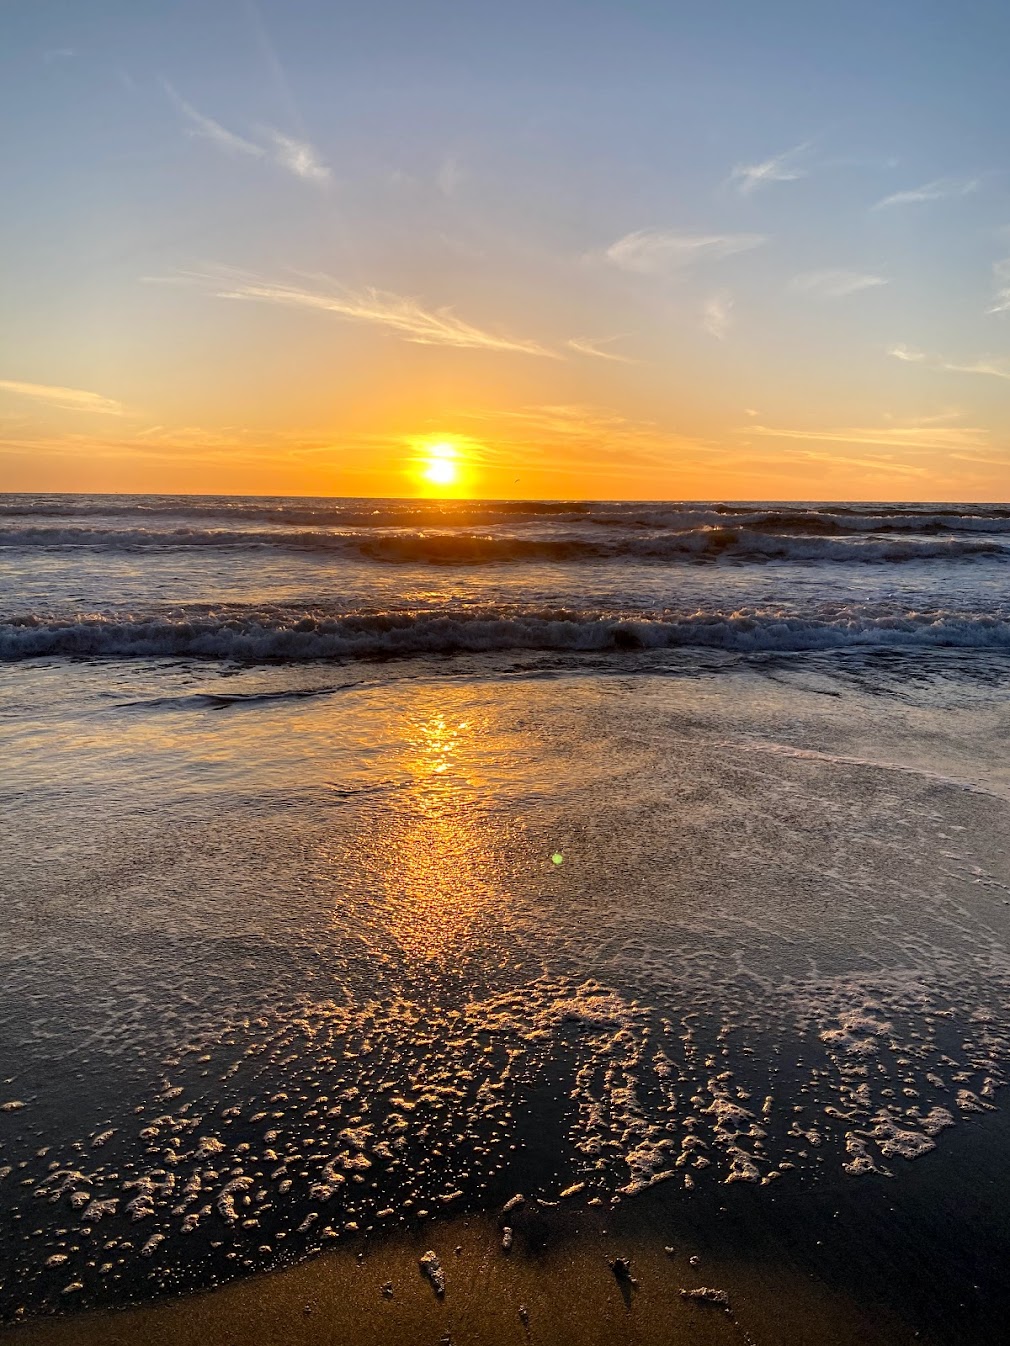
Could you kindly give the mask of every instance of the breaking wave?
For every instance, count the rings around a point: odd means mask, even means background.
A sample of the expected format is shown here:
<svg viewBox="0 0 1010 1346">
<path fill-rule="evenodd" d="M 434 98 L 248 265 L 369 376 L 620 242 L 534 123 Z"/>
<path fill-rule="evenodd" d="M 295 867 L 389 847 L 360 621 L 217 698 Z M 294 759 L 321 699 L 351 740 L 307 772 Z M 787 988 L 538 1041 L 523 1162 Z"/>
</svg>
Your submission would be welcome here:
<svg viewBox="0 0 1010 1346">
<path fill-rule="evenodd" d="M 1010 652 L 1010 620 L 1002 617 L 941 611 L 873 614 L 845 607 L 812 617 L 760 610 L 668 613 L 650 618 L 570 611 L 526 610 L 407 613 L 327 616 L 276 611 L 228 615 L 136 617 L 84 616 L 57 618 L 28 615 L 0 623 L 0 659 L 8 661 L 44 656 L 109 657 L 186 656 L 251 662 L 328 660 L 521 650 L 532 651 L 606 652 L 700 647 L 736 652 L 832 650 L 850 648 L 934 649 L 949 648 Z"/>
<path fill-rule="evenodd" d="M 705 525 L 677 532 L 625 533 L 588 538 L 574 533 L 546 536 L 499 535 L 464 532 L 341 532 L 312 529 L 282 531 L 182 528 L 172 529 L 37 526 L 0 530 L 0 547 L 117 550 L 198 548 L 279 549 L 398 564 L 466 565 L 500 563 L 628 561 L 650 563 L 726 560 L 744 562 L 779 561 L 876 563 L 1010 557 L 1010 544 L 993 539 L 956 537 L 803 536 L 748 527 Z"/>
<path fill-rule="evenodd" d="M 131 496 L 0 495 L 0 519 L 134 519 L 138 524 L 155 519 L 240 522 L 271 527 L 330 527 L 369 528 L 463 526 L 555 519 L 617 527 L 681 530 L 722 525 L 817 535 L 860 533 L 1010 532 L 1010 505 L 776 504 L 702 502 L 538 501 L 443 501 L 376 499 Z"/>
</svg>

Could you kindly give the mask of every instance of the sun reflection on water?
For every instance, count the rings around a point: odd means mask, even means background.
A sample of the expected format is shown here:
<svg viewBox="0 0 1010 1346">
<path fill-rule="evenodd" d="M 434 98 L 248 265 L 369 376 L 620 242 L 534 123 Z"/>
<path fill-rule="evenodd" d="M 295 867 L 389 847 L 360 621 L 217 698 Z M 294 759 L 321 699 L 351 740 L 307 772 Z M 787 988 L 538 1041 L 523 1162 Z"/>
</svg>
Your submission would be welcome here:
<svg viewBox="0 0 1010 1346">
<path fill-rule="evenodd" d="M 453 964 L 459 966 L 480 946 L 494 963 L 507 904 L 502 883 L 502 829 L 491 821 L 484 798 L 478 756 L 489 745 L 470 722 L 439 711 L 424 711 L 411 721 L 404 735 L 399 774 L 407 780 L 378 824 L 372 841 L 376 877 L 381 876 L 385 929 L 409 960 L 450 970 Z M 373 863 L 373 856 L 362 856 L 367 865 Z"/>
</svg>

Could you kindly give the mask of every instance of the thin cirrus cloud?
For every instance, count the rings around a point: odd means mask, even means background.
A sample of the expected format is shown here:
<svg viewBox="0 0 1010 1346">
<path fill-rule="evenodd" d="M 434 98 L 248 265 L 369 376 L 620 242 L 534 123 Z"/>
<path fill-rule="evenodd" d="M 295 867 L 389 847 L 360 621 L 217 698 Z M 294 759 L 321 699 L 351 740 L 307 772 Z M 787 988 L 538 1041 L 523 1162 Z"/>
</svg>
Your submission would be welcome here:
<svg viewBox="0 0 1010 1346">
<path fill-rule="evenodd" d="M 967 373 L 1010 380 L 1010 358 L 984 356 L 972 361 L 961 362 L 941 356 L 928 354 L 899 344 L 890 348 L 887 353 L 902 362 L 923 364 L 929 368 L 958 373 Z"/>
<path fill-rule="evenodd" d="M 733 323 L 733 312 L 734 300 L 728 292 L 722 291 L 708 298 L 704 306 L 702 322 L 705 331 L 719 340 L 725 340 Z"/>
<path fill-rule="evenodd" d="M 911 363 L 916 363 L 926 361 L 929 357 L 924 353 L 900 344 L 889 348 L 888 354 L 904 362 Z"/>
<path fill-rule="evenodd" d="M 313 147 L 307 142 L 300 141 L 271 129 L 268 133 L 274 147 L 274 155 L 276 162 L 293 174 L 305 180 L 321 184 L 329 181 L 331 177 L 331 169 L 321 161 Z"/>
<path fill-rule="evenodd" d="M 1010 257 L 997 262 L 993 266 L 993 273 L 997 288 L 991 306 L 986 310 L 989 315 L 1010 312 Z"/>
<path fill-rule="evenodd" d="M 761 188 L 771 184 L 795 181 L 807 176 L 806 170 L 799 166 L 796 161 L 808 149 L 808 144 L 804 143 L 779 155 L 755 164 L 735 166 L 730 175 L 729 183 L 736 186 L 741 195 L 749 195 Z"/>
<path fill-rule="evenodd" d="M 436 180 L 439 191 L 447 198 L 453 197 L 464 177 L 463 169 L 458 159 L 450 155 L 443 160 L 436 176 Z"/>
<path fill-rule="evenodd" d="M 660 230 L 640 230 L 623 236 L 607 248 L 604 255 L 608 261 L 624 270 L 652 275 L 677 272 L 704 261 L 717 260 L 754 249 L 767 242 L 764 235 L 746 233 L 728 234 L 681 234 Z"/>
<path fill-rule="evenodd" d="M 788 287 L 795 292 L 806 294 L 816 298 L 827 299 L 842 298 L 860 291 L 885 285 L 889 283 L 886 278 L 873 274 L 850 271 L 842 269 L 828 269 L 803 273 L 792 278 Z"/>
<path fill-rule="evenodd" d="M 271 128 L 265 128 L 263 132 L 267 145 L 261 144 L 236 134 L 212 118 L 202 113 L 180 95 L 169 82 L 162 81 L 164 88 L 186 120 L 190 136 L 207 141 L 226 154 L 268 160 L 295 176 L 318 185 L 326 184 L 332 176 L 330 168 L 322 162 L 314 148 L 307 142 L 296 139 Z"/>
<path fill-rule="evenodd" d="M 940 355 L 929 355 L 925 350 L 914 350 L 908 346 L 891 346 L 886 353 L 911 365 L 925 365 L 929 369 L 946 369 L 952 374 L 984 374 L 991 378 L 1010 378 L 1010 358 L 1005 355 L 982 355 L 977 359 L 966 361 L 959 361 Z"/>
<path fill-rule="evenodd" d="M 933 180 L 918 187 L 893 193 L 876 202 L 871 209 L 876 210 L 946 199 L 952 199 L 965 196 L 975 191 L 979 185 L 979 179 L 959 179 L 943 178 Z"/>
<path fill-rule="evenodd" d="M 631 357 L 601 348 L 621 339 L 620 335 L 606 338 L 570 338 L 565 344 L 576 352 L 612 362 L 627 364 L 635 364 L 639 362 Z"/>
<path fill-rule="evenodd" d="M 360 291 L 341 289 L 321 291 L 251 279 L 225 280 L 198 276 L 189 278 L 208 287 L 219 298 L 262 302 L 326 312 L 345 319 L 360 321 L 393 330 L 410 343 L 519 353 L 557 359 L 563 358 L 537 341 L 484 330 L 460 318 L 447 306 L 430 311 L 411 298 L 371 288 Z"/>
<path fill-rule="evenodd" d="M 977 360 L 967 363 L 961 363 L 946 361 L 942 364 L 942 368 L 952 372 L 967 373 L 999 378 L 1005 380 L 1010 380 L 1010 358 L 1002 357 L 982 357 Z"/>
<path fill-rule="evenodd" d="M 622 471 L 668 467 L 673 454 L 680 454 L 682 464 L 692 456 L 718 453 L 716 445 L 663 430 L 653 422 L 632 420 L 608 408 L 587 404 L 564 404 L 520 407 L 488 413 L 465 413 L 475 421 L 491 419 L 495 422 L 495 440 L 510 462 L 549 472 L 565 473 L 573 465 L 590 470 L 613 466 L 617 454 Z M 562 447 L 562 453 L 552 453 L 553 447 Z"/>
<path fill-rule="evenodd" d="M 48 402 L 63 409 L 89 412 L 99 414 L 121 416 L 126 414 L 123 406 L 120 402 L 90 391 L 64 387 L 0 379 L 0 390 L 14 395 Z"/>
<path fill-rule="evenodd" d="M 979 427 L 965 427 L 941 424 L 929 420 L 881 427 L 867 427 L 812 429 L 787 429 L 756 425 L 747 426 L 742 433 L 780 439 L 811 440 L 820 442 L 869 445 L 890 448 L 929 450 L 981 449 L 987 447 L 989 442 L 988 431 Z"/>
</svg>

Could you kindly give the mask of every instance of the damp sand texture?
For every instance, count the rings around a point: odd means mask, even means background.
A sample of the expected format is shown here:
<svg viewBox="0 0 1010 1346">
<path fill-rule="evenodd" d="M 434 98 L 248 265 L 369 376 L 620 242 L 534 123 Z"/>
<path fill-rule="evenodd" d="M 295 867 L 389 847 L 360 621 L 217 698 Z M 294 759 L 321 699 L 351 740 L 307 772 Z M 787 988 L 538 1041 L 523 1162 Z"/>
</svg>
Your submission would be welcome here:
<svg viewBox="0 0 1010 1346">
<path fill-rule="evenodd" d="M 816 655 L 793 663 L 689 660 L 612 672 L 454 664 L 381 681 L 279 667 L 229 671 L 138 663 L 18 666 L 19 725 L 7 735 L 20 786 L 5 860 L 2 1101 L 3 1311 L 6 1322 L 71 1316 L 41 1333 L 120 1331 L 95 1311 L 221 1288 L 143 1316 L 136 1340 L 200 1328 L 227 1341 L 215 1304 L 269 1317 L 303 1296 L 319 1310 L 282 1330 L 311 1341 L 326 1313 L 361 1317 L 357 1340 L 403 1340 L 402 1305 L 416 1303 L 418 1332 L 476 1340 L 675 1340 L 680 1327 L 720 1339 L 817 1340 L 962 1340 L 965 1323 L 983 1332 L 1006 1307 L 997 1253 L 1006 1243 L 991 1188 L 999 1183 L 1010 923 L 1006 775 L 998 745 L 1008 716 L 997 683 L 963 663 L 827 665 Z M 433 1248 L 447 1270 L 444 1306 L 431 1303 L 416 1260 Z M 678 1294 L 705 1286 L 728 1291 L 734 1314 Z M 606 1260 L 629 1255 L 638 1287 L 620 1286 Z M 511 1252 L 499 1247 L 503 1222 L 516 1231 Z M 568 1317 L 544 1314 L 557 1295 Z M 53 778 L 59 756 L 77 768 Z"/>
</svg>

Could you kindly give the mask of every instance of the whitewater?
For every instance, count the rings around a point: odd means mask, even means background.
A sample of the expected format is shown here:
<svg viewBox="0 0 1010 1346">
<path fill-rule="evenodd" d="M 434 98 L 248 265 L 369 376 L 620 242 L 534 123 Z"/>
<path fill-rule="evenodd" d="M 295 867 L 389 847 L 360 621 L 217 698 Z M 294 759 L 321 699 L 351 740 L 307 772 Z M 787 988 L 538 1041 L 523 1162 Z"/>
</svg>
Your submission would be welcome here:
<svg viewBox="0 0 1010 1346">
<path fill-rule="evenodd" d="M 630 650 L 705 648 L 739 652 L 876 648 L 1010 650 L 1010 601 L 1005 590 L 1010 558 L 1010 507 L 972 505 L 663 503 L 659 502 L 482 502 L 10 495 L 0 498 L 0 660 L 66 656 L 183 656 L 245 662 L 331 660 L 522 650 L 627 654 Z"/>
</svg>

